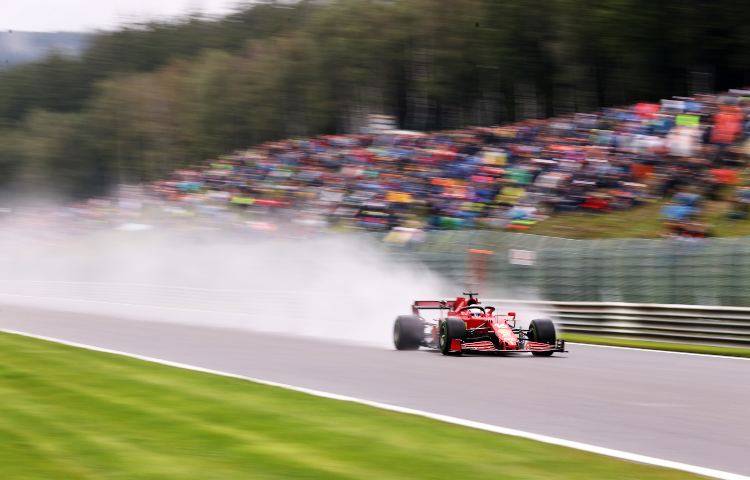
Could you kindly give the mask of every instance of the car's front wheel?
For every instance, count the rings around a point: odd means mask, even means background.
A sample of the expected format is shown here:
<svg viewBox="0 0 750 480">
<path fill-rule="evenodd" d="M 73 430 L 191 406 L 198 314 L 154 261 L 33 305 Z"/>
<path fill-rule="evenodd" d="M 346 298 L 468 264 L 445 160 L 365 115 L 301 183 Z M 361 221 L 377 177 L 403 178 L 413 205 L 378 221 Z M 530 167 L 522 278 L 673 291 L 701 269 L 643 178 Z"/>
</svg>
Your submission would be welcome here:
<svg viewBox="0 0 750 480">
<path fill-rule="evenodd" d="M 530 323 L 528 337 L 530 341 L 548 344 L 552 346 L 556 345 L 556 330 L 552 321 L 548 319 L 535 319 Z M 541 351 L 539 352 L 532 352 L 532 355 L 542 357 L 547 357 L 553 355 L 554 351 Z"/>
<path fill-rule="evenodd" d="M 440 322 L 439 331 L 439 345 L 441 353 L 445 355 L 451 354 L 451 342 L 455 339 L 462 339 L 465 334 L 465 324 L 462 320 L 454 318 L 449 318 Z"/>
</svg>

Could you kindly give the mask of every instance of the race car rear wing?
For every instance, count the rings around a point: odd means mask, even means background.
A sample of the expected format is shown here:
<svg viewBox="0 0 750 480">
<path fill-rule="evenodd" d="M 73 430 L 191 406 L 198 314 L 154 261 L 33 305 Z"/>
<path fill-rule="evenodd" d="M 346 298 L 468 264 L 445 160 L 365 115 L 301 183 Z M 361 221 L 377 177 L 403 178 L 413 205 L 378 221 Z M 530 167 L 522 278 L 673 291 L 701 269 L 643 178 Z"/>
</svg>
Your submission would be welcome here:
<svg viewBox="0 0 750 480">
<path fill-rule="evenodd" d="M 412 309 L 413 314 L 417 315 L 419 310 L 443 310 L 452 309 L 454 305 L 455 301 L 437 300 L 418 300 L 413 302 Z"/>
</svg>

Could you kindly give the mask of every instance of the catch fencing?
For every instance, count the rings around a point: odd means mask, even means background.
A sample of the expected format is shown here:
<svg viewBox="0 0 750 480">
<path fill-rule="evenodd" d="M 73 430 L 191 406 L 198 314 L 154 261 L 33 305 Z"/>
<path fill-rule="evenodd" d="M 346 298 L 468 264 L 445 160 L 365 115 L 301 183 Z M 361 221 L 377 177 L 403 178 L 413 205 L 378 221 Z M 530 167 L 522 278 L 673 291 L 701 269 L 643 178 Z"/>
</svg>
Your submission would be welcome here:
<svg viewBox="0 0 750 480">
<path fill-rule="evenodd" d="M 424 240 L 390 248 L 394 254 L 416 260 L 466 289 L 470 286 L 481 290 L 483 294 L 510 298 L 562 302 L 608 302 L 740 306 L 750 307 L 750 237 L 687 240 L 673 239 L 576 240 L 521 234 L 514 234 L 485 231 L 446 231 L 427 234 Z"/>
</svg>

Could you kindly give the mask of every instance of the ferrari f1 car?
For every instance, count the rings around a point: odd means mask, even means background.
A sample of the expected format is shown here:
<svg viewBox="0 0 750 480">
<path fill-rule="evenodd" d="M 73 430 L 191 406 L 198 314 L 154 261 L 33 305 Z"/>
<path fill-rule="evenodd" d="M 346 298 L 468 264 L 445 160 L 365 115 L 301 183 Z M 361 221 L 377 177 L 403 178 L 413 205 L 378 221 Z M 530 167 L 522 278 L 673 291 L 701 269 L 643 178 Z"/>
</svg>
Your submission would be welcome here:
<svg viewBox="0 0 750 480">
<path fill-rule="evenodd" d="M 412 315 L 404 315 L 397 318 L 394 325 L 393 336 L 395 347 L 399 350 L 415 350 L 421 346 L 440 350 L 444 355 L 457 354 L 468 352 L 508 352 L 519 353 L 528 352 L 535 356 L 550 356 L 556 352 L 566 352 L 564 340 L 557 339 L 555 327 L 550 319 L 536 319 L 531 321 L 527 329 L 516 327 L 516 313 L 497 314 L 495 307 L 482 305 L 476 297 L 477 293 L 463 293 L 469 298 L 459 297 L 454 300 L 441 300 L 415 301 L 412 306 Z M 430 310 L 438 315 L 428 315 Z"/>
</svg>

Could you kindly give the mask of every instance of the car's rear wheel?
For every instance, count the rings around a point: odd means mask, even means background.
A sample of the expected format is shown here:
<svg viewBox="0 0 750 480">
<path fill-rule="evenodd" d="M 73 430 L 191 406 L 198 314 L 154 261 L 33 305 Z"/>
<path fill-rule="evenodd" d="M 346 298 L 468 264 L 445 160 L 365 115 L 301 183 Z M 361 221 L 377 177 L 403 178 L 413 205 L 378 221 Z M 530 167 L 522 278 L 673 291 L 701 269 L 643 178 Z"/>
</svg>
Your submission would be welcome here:
<svg viewBox="0 0 750 480">
<path fill-rule="evenodd" d="M 465 332 L 465 324 L 462 320 L 454 318 L 449 318 L 440 322 L 439 337 L 439 343 L 440 351 L 445 355 L 451 354 L 451 342 L 455 339 L 463 339 Z"/>
<path fill-rule="evenodd" d="M 417 316 L 411 315 L 398 316 L 394 324 L 393 337 L 394 345 L 397 350 L 414 350 L 418 349 L 423 340 L 424 334 L 424 322 Z"/>
<path fill-rule="evenodd" d="M 530 323 L 528 337 L 530 341 L 548 344 L 554 346 L 556 343 L 556 330 L 552 321 L 548 319 L 535 319 Z M 555 352 L 551 351 L 542 351 L 538 352 L 531 352 L 535 356 L 546 357 L 550 356 Z"/>
</svg>

